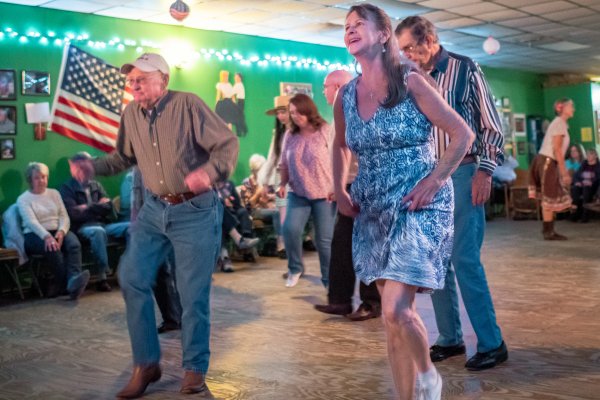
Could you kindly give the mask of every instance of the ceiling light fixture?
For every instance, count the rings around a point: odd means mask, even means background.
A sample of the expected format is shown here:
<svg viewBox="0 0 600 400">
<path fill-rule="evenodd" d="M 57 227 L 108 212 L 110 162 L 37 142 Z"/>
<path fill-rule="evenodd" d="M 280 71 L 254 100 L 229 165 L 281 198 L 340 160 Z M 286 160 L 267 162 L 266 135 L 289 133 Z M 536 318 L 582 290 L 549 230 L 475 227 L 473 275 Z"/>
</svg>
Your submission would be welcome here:
<svg viewBox="0 0 600 400">
<path fill-rule="evenodd" d="M 170 14 L 175 20 L 180 21 L 184 20 L 189 14 L 190 13 L 190 9 L 188 5 L 184 2 L 181 0 L 176 0 L 170 7 L 170 11 L 169 9 Z"/>
<path fill-rule="evenodd" d="M 500 45 L 499 41 L 494 38 L 490 35 L 483 43 L 483 48 L 486 53 L 490 55 L 493 55 L 497 53 L 500 49 Z"/>
</svg>

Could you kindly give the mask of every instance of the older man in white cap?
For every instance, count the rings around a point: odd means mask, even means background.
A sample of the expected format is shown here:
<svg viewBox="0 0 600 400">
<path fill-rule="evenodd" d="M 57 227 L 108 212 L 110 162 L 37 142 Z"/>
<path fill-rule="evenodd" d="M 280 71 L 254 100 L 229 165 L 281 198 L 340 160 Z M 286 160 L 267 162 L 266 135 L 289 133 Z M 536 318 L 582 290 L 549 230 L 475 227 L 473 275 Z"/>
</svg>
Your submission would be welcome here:
<svg viewBox="0 0 600 400">
<path fill-rule="evenodd" d="M 134 369 L 129 383 L 117 394 L 117 398 L 136 398 L 142 396 L 148 385 L 161 377 L 159 344 L 155 323 L 152 289 L 160 265 L 164 263 L 170 251 L 175 251 L 176 279 L 183 310 L 181 332 L 184 376 L 180 392 L 211 394 L 204 380 L 209 365 L 210 304 L 211 275 L 219 253 L 221 237 L 222 205 L 213 188 L 215 182 L 226 179 L 236 164 L 239 148 L 238 140 L 223 121 L 195 94 L 168 90 L 169 66 L 159 54 L 145 53 L 132 63 L 123 65 L 120 71 L 127 75 L 127 84 L 132 91 L 135 100 L 126 107 L 121 119 L 116 151 L 106 157 L 92 160 L 97 175 L 115 174 L 137 164 L 140 168 L 147 193 L 144 204 L 130 230 L 130 240 L 119 266 L 119 279 L 126 305 L 127 319 L 133 355 Z"/>
</svg>

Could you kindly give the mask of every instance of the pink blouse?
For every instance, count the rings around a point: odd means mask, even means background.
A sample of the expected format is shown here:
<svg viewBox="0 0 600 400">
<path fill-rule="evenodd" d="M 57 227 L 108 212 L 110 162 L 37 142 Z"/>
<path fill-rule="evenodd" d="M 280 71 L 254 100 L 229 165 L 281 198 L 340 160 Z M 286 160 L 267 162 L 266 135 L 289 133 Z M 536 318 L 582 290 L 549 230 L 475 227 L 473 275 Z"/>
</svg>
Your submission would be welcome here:
<svg viewBox="0 0 600 400">
<path fill-rule="evenodd" d="M 331 148 L 332 143 L 331 128 L 328 124 L 323 124 L 319 130 L 311 134 L 303 135 L 299 133 L 293 134 L 288 130 L 285 134 L 279 167 L 281 171 L 287 171 L 289 179 L 288 183 L 291 191 L 297 195 L 313 200 L 326 198 L 333 190 Z"/>
</svg>

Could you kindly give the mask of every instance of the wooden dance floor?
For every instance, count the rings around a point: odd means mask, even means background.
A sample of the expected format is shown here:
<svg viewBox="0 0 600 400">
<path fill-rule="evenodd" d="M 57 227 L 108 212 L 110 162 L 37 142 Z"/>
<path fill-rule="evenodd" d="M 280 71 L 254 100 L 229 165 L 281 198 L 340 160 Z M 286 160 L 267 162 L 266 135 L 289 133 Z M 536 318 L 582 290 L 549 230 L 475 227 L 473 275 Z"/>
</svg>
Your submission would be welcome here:
<svg viewBox="0 0 600 400">
<path fill-rule="evenodd" d="M 498 320 L 509 348 L 509 360 L 495 369 L 472 373 L 463 368 L 465 357 L 455 357 L 437 365 L 444 379 L 443 399 L 600 399 L 600 227 L 597 219 L 589 224 L 557 223 L 557 230 L 569 236 L 568 242 L 544 242 L 541 238 L 541 222 L 500 220 L 489 222 L 483 256 L 496 308 Z M 287 400 L 385 400 L 394 398 L 380 319 L 357 323 L 316 312 L 312 305 L 324 301 L 326 292 L 320 285 L 316 253 L 307 253 L 308 275 L 293 289 L 285 288 L 281 274 L 285 269 L 285 261 L 273 258 L 261 258 L 258 263 L 236 263 L 234 274 L 215 273 L 212 308 L 212 359 L 207 381 L 217 399 Z M 16 301 L 0 308 L 0 399 L 110 399 L 128 380 L 131 369 L 131 358 L 122 297 L 118 290 L 107 294 L 89 290 L 77 303 L 56 299 Z M 161 335 L 163 378 L 147 390 L 147 399 L 182 399 L 195 397 L 178 393 L 181 375 L 179 331 Z M 419 294 L 418 305 L 432 340 L 437 336 L 429 296 Z M 462 313 L 468 357 L 475 352 L 476 341 L 464 309 Z"/>
</svg>

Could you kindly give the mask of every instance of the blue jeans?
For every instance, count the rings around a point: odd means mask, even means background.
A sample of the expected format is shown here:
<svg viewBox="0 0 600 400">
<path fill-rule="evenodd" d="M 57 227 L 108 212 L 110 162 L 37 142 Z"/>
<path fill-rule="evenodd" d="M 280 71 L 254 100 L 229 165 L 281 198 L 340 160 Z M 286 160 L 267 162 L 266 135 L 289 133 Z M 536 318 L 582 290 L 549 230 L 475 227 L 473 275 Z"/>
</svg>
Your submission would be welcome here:
<svg viewBox="0 0 600 400">
<path fill-rule="evenodd" d="M 210 325 L 210 296 L 212 273 L 220 249 L 223 208 L 215 192 L 209 191 L 177 205 L 169 205 L 153 195 L 148 194 L 135 222 L 131 225 L 129 245 L 119 264 L 119 279 L 126 305 L 127 319 L 133 355 L 134 365 L 145 365 L 160 362 L 160 349 L 156 325 L 152 289 L 155 283 L 158 269 L 166 261 L 170 251 L 174 251 L 176 282 L 183 310 L 182 319 L 182 363 L 184 369 L 205 374 L 208 368 L 210 353 L 209 347 Z"/>
<path fill-rule="evenodd" d="M 280 212 L 278 208 L 255 208 L 252 212 L 252 216 L 257 219 L 267 219 L 265 220 L 271 219 L 272 221 L 274 231 L 277 236 L 282 236 L 282 230 L 280 218 Z"/>
<path fill-rule="evenodd" d="M 336 204 L 323 199 L 310 200 L 304 197 L 295 195 L 293 192 L 289 192 L 287 198 L 288 199 L 286 216 L 283 227 L 283 236 L 288 259 L 288 265 L 289 273 L 302 273 L 304 269 L 302 258 L 302 237 L 306 223 L 312 214 L 315 226 L 315 245 L 318 252 L 323 285 L 327 288 L 329 280 L 329 270 L 331 247 L 335 220 L 336 208 Z"/>
<path fill-rule="evenodd" d="M 24 244 L 27 255 L 43 255 L 46 261 L 52 269 L 54 276 L 55 293 L 51 295 L 58 294 L 66 290 L 68 281 L 82 272 L 82 262 L 80 241 L 74 233 L 70 231 L 65 234 L 60 251 L 47 251 L 45 248 L 45 241 L 33 233 L 28 233 L 24 235 Z M 57 231 L 49 231 L 53 237 Z"/>
<path fill-rule="evenodd" d="M 119 223 L 105 224 L 91 224 L 82 226 L 78 231 L 77 234 L 89 241 L 92 253 L 95 257 L 96 265 L 100 274 L 100 279 L 106 279 L 109 271 L 109 266 L 107 250 L 107 245 L 109 238 L 117 239 L 126 238 L 130 222 L 117 222 Z"/>
<path fill-rule="evenodd" d="M 168 257 L 166 262 L 159 268 L 154 293 L 156 303 L 159 309 L 164 323 L 181 325 L 182 307 L 176 285 L 174 255 L 171 253 Z"/>
<path fill-rule="evenodd" d="M 450 266 L 446 276 L 444 289 L 436 291 L 431 295 L 439 334 L 436 344 L 442 346 L 452 346 L 463 342 L 463 337 L 459 313 L 458 296 L 456 285 L 458 281 L 464 305 L 478 340 L 477 347 L 477 352 L 486 352 L 498 348 L 502 341 L 502 334 L 497 324 L 495 312 L 484 269 L 480 259 L 480 250 L 483 242 L 485 227 L 485 214 L 483 205 L 473 207 L 471 195 L 473 177 L 477 169 L 477 163 L 460 166 L 452 176 L 455 199 L 454 221 L 455 227 L 454 243 Z"/>
</svg>

